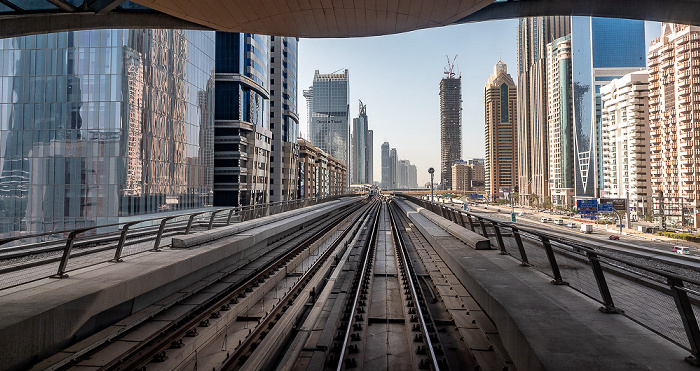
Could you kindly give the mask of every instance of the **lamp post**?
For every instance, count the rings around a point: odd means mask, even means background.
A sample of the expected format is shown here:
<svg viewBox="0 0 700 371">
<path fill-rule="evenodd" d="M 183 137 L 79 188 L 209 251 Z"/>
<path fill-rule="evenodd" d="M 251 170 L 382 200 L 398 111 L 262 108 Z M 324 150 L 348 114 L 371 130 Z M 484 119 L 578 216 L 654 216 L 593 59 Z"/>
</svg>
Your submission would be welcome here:
<svg viewBox="0 0 700 371">
<path fill-rule="evenodd" d="M 430 167 L 428 170 L 431 180 L 431 202 L 434 202 L 434 186 L 433 182 L 434 178 L 434 172 L 435 172 L 434 168 Z"/>
</svg>

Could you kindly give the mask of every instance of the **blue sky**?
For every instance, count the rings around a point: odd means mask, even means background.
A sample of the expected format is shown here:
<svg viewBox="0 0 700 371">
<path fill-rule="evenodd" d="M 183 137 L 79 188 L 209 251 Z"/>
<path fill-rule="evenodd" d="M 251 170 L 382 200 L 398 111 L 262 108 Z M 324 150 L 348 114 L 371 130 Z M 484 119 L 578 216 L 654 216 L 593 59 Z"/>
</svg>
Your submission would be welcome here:
<svg viewBox="0 0 700 371">
<path fill-rule="evenodd" d="M 509 72 L 517 83 L 517 20 L 506 20 L 461 25 L 415 31 L 396 35 L 361 38 L 337 39 L 301 39 L 299 45 L 298 99 L 302 135 L 306 138 L 306 102 L 300 92 L 312 85 L 314 71 L 318 69 L 322 74 L 348 68 L 350 77 L 350 106 L 351 118 L 358 115 L 358 98 L 366 105 L 370 129 L 374 130 L 374 181 L 381 181 L 380 145 L 387 140 L 396 149 L 399 158 L 408 160 L 417 166 L 419 186 L 430 180 L 426 169 L 440 166 L 439 84 L 447 63 L 447 55 L 451 59 L 456 55 L 462 79 L 463 119 L 463 158 L 484 158 L 483 88 L 499 57 L 507 64 Z M 647 24 L 647 43 L 660 32 L 660 24 Z"/>
</svg>

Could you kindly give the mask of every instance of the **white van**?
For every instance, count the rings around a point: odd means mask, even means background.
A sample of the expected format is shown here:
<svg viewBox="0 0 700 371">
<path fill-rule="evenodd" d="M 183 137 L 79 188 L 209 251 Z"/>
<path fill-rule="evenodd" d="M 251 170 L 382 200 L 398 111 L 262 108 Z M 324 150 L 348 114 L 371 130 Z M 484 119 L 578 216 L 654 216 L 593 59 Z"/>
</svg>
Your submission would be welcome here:
<svg viewBox="0 0 700 371">
<path fill-rule="evenodd" d="M 683 246 L 674 246 L 672 250 L 674 252 L 678 254 L 687 255 L 691 254 L 690 253 L 689 247 Z"/>
<path fill-rule="evenodd" d="M 564 220 L 562 219 L 555 219 L 554 222 L 554 224 L 559 225 L 564 225 Z"/>
<path fill-rule="evenodd" d="M 542 223 L 547 223 L 552 221 L 552 219 L 548 217 L 542 217 L 541 220 Z"/>
</svg>

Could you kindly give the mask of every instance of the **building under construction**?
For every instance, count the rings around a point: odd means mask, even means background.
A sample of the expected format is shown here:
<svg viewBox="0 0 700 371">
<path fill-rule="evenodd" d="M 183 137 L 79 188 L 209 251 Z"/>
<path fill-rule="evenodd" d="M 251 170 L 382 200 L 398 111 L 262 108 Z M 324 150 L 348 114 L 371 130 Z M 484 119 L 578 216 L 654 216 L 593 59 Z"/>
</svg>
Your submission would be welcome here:
<svg viewBox="0 0 700 371">
<path fill-rule="evenodd" d="M 456 71 L 454 59 L 451 63 L 448 57 L 448 64 L 445 70 L 445 76 L 440 83 L 440 101 L 441 123 L 441 180 L 442 188 L 447 190 L 452 189 L 452 174 L 451 167 L 457 161 L 461 160 L 462 155 L 461 124 L 461 75 Z"/>
</svg>

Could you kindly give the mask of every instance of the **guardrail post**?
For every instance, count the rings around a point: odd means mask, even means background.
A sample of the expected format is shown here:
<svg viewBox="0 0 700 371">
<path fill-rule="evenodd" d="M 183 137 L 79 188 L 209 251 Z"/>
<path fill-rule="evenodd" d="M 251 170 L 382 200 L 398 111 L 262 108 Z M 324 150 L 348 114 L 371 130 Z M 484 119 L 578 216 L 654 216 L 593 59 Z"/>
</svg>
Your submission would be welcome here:
<svg viewBox="0 0 700 371">
<path fill-rule="evenodd" d="M 521 256 L 521 266 L 531 266 L 531 265 L 528 260 L 520 234 L 518 228 L 514 226 L 510 226 L 513 234 Z"/>
<path fill-rule="evenodd" d="M 230 225 L 232 217 L 235 212 L 237 208 L 236 209 L 235 207 L 231 209 L 228 215 L 226 224 L 229 225 Z"/>
<path fill-rule="evenodd" d="M 484 237 L 488 238 L 488 232 L 485 224 L 482 218 L 481 217 L 477 217 L 479 222 L 482 229 L 483 235 Z"/>
<path fill-rule="evenodd" d="M 553 273 L 554 279 L 551 283 L 557 285 L 567 285 L 568 283 L 563 280 L 561 276 L 551 244 L 550 239 L 541 235 L 541 239 L 543 243 L 549 262 Z"/>
<path fill-rule="evenodd" d="M 133 221 L 135 222 L 130 222 L 125 224 L 122 228 L 122 229 L 117 247 L 114 258 L 113 257 L 112 262 L 122 262 L 121 256 L 125 242 L 128 230 L 129 230 L 130 226 L 134 225 L 135 224 L 140 223 L 140 221 Z"/>
<path fill-rule="evenodd" d="M 154 248 L 150 251 L 162 251 L 159 247 L 164 229 L 167 222 L 168 221 L 172 219 L 178 217 L 176 216 L 170 216 L 172 217 L 167 217 L 162 219 L 160 225 L 156 239 L 154 243 Z"/>
<path fill-rule="evenodd" d="M 65 273 L 69 256 L 73 246 L 75 238 L 78 235 L 92 228 L 87 228 L 85 229 L 81 229 L 70 232 L 69 236 L 64 249 L 63 255 L 58 268 L 57 274 L 50 276 L 50 278 L 65 278 L 69 276 Z"/>
<path fill-rule="evenodd" d="M 203 214 L 205 212 L 198 212 L 200 213 L 195 213 L 191 215 L 188 221 L 187 227 L 186 228 L 185 235 L 187 235 L 190 233 L 191 227 L 193 223 L 194 218 L 199 215 Z"/>
<path fill-rule="evenodd" d="M 685 358 L 690 363 L 696 365 L 700 364 L 700 329 L 687 293 L 683 288 L 683 284 L 682 280 L 677 278 L 667 277 L 667 280 L 672 292 L 673 297 L 682 320 L 691 349 L 692 356 Z"/>
<path fill-rule="evenodd" d="M 475 232 L 475 228 L 472 217 L 470 214 L 466 214 L 466 216 L 467 216 L 471 231 L 474 232 Z"/>
<path fill-rule="evenodd" d="M 460 213 L 462 212 L 457 212 L 457 216 L 459 216 L 460 225 L 464 228 L 466 228 L 465 222 L 464 219 L 464 214 Z"/>
<path fill-rule="evenodd" d="M 591 264 L 596 281 L 598 287 L 603 301 L 604 306 L 598 309 L 602 312 L 608 314 L 615 314 L 624 313 L 624 311 L 615 308 L 611 294 L 609 290 L 601 264 L 598 255 L 593 252 L 587 251 L 586 254 Z"/>
<path fill-rule="evenodd" d="M 208 226 L 208 229 L 206 230 L 211 230 L 213 226 L 213 222 L 215 218 L 215 215 L 224 210 L 215 210 L 217 211 L 212 211 L 212 212 Z"/>
<path fill-rule="evenodd" d="M 497 223 L 491 222 L 492 225 L 495 231 L 496 236 L 500 249 L 500 254 L 502 255 L 506 255 L 507 253 L 500 229 Z"/>
</svg>

